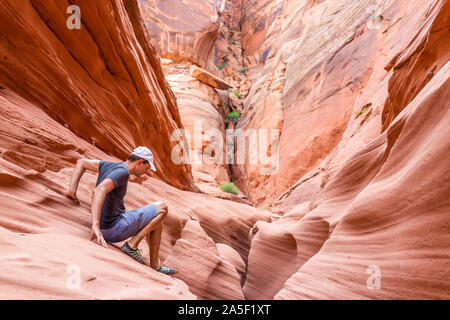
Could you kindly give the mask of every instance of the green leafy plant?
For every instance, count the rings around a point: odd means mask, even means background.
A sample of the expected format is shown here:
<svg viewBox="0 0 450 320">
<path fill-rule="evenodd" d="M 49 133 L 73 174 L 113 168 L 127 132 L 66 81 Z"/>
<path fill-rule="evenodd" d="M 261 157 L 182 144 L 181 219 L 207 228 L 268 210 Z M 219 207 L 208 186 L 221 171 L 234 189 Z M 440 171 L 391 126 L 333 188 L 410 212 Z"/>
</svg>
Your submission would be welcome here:
<svg viewBox="0 0 450 320">
<path fill-rule="evenodd" d="M 220 185 L 220 187 L 221 191 L 236 195 L 238 195 L 239 191 L 237 187 L 235 186 L 233 182 L 222 182 Z"/>
<path fill-rule="evenodd" d="M 236 43 L 236 41 L 235 40 L 231 40 L 231 42 L 234 46 Z"/>
<path fill-rule="evenodd" d="M 242 98 L 242 95 L 234 90 L 229 91 L 233 93 L 240 99 Z"/>
<path fill-rule="evenodd" d="M 245 67 L 242 68 L 238 70 L 240 73 L 243 73 L 247 71 L 249 69 Z"/>
<path fill-rule="evenodd" d="M 355 113 L 356 117 L 354 118 L 357 118 L 366 112 L 368 109 L 372 104 L 373 103 L 368 103 L 362 107 L 359 111 Z"/>
<path fill-rule="evenodd" d="M 230 119 L 238 119 L 240 118 L 240 114 L 238 112 L 234 111 L 231 112 L 230 111 L 227 115 L 227 118 Z"/>
<path fill-rule="evenodd" d="M 225 62 L 219 65 L 217 65 L 217 67 L 219 70 L 223 70 L 227 65 L 227 63 Z"/>
</svg>

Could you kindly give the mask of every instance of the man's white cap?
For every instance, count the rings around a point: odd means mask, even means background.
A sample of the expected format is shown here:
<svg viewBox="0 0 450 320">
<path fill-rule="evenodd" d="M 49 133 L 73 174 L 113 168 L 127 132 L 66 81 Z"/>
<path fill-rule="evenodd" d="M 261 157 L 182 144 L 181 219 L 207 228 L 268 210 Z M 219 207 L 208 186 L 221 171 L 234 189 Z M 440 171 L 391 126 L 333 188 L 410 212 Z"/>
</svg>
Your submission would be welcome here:
<svg viewBox="0 0 450 320">
<path fill-rule="evenodd" d="M 151 151 L 146 147 L 142 146 L 140 146 L 133 150 L 132 154 L 133 154 L 141 158 L 149 161 L 150 165 L 152 170 L 156 172 L 156 169 L 153 162 L 153 155 Z"/>
</svg>

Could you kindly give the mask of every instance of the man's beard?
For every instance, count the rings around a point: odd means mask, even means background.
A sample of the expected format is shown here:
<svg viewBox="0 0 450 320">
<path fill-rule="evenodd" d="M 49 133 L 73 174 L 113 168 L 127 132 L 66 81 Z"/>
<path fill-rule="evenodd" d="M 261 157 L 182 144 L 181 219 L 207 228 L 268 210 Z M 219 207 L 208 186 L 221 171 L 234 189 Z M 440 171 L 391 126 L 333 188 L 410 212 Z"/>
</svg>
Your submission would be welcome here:
<svg viewBox="0 0 450 320">
<path fill-rule="evenodd" d="M 140 174 L 136 171 L 135 170 L 134 175 L 139 178 L 141 175 L 142 174 Z"/>
</svg>

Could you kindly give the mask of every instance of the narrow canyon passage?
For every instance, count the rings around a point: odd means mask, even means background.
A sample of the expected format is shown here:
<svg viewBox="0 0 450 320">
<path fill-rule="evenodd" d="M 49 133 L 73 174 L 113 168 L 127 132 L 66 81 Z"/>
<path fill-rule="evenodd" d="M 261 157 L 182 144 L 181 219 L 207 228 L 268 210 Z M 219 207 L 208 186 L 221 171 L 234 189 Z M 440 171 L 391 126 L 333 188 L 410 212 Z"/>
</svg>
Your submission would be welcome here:
<svg viewBox="0 0 450 320">
<path fill-rule="evenodd" d="M 0 1 L 0 237 L 0 299 L 249 299 L 449 299 L 450 225 L 450 168 L 447 161 L 450 150 L 449 30 L 450 0 L 356 0 L 152 0 L 72 1 L 70 8 L 63 1 L 13 0 Z M 180 271 L 171 277 L 150 269 L 150 250 L 144 241 L 139 246 L 146 266 L 138 263 L 119 250 L 124 241 L 102 247 L 90 239 L 92 201 L 98 175 L 87 171 L 80 180 L 77 205 L 65 197 L 78 158 L 123 162 L 137 146 L 146 146 L 153 152 L 156 171 L 142 177 L 130 176 L 124 202 L 127 210 L 164 200 L 169 210 L 163 224 L 159 262 Z"/>
<path fill-rule="evenodd" d="M 176 1 L 172 2 L 170 8 L 156 3 L 140 1 L 141 9 L 153 44 L 158 49 L 165 77 L 176 97 L 187 145 L 189 150 L 183 150 L 192 165 L 192 172 L 196 186 L 203 192 L 219 197 L 251 204 L 243 190 L 239 190 L 239 194 L 221 192 L 220 185 L 225 182 L 232 182 L 236 175 L 233 171 L 235 163 L 248 161 L 248 145 L 243 145 L 244 159 L 237 159 L 238 148 L 234 130 L 243 112 L 245 98 L 251 88 L 242 47 L 240 2 L 222 1 L 218 8 L 214 2 L 195 2 L 190 8 L 192 12 L 184 16 L 187 5 Z M 172 17 L 177 23 L 161 25 L 155 22 L 160 15 L 171 15 L 175 13 L 181 15 Z"/>
<path fill-rule="evenodd" d="M 237 138 L 231 137 L 234 150 L 234 161 L 226 172 L 223 165 L 192 165 L 194 180 L 203 192 L 221 197 L 218 186 L 222 181 L 233 181 L 243 194 L 242 198 L 257 207 L 272 212 L 270 224 L 259 222 L 252 228 L 251 245 L 243 289 L 244 296 L 250 299 L 282 297 L 335 297 L 338 293 L 348 297 L 377 297 L 377 291 L 365 291 L 368 267 L 384 265 L 375 252 L 384 252 L 382 240 L 366 243 L 367 257 L 351 246 L 329 241 L 333 234 L 348 234 L 344 222 L 352 210 L 367 210 L 364 204 L 355 201 L 370 188 L 390 160 L 390 153 L 403 127 L 393 123 L 396 116 L 404 110 L 448 61 L 449 50 L 437 42 L 448 37 L 448 1 L 419 2 L 395 1 L 390 3 L 365 1 L 226 1 L 171 3 L 170 9 L 158 3 L 139 2 L 154 45 L 162 57 L 163 69 L 176 96 L 183 124 L 192 137 L 195 133 L 195 122 L 208 124 L 199 132 L 207 132 L 199 154 L 210 158 L 213 142 L 207 133 L 217 131 L 224 137 L 226 129 L 244 132 L 246 160 L 238 164 Z M 341 266 L 325 281 L 322 274 L 313 273 L 310 279 L 322 279 L 337 291 L 323 291 L 321 285 L 307 290 L 297 280 L 310 265 L 318 267 L 314 262 L 325 248 L 336 248 L 324 254 L 326 259 L 337 262 Z M 358 230 L 362 234 L 369 233 L 372 238 L 383 237 L 381 230 L 373 232 L 370 223 Z M 254 154 L 269 156 L 276 161 L 249 161 Z M 349 279 L 354 271 L 358 276 L 347 285 L 335 286 L 342 278 Z M 401 296 L 404 288 L 392 288 L 385 296 Z M 398 279 L 397 269 L 387 262 L 387 273 Z M 379 214 L 395 224 L 395 219 L 388 210 Z M 409 254 L 398 253 L 402 265 L 408 264 Z M 251 132 L 265 131 L 266 136 L 253 140 Z M 237 121 L 231 121 L 226 117 L 232 112 L 239 114 Z M 357 233 L 347 237 L 350 244 L 357 238 Z M 351 261 L 353 249 L 360 257 Z M 349 256 L 343 265 L 338 256 Z M 364 287 L 355 291 L 354 284 L 359 283 Z M 271 131 L 276 131 L 275 139 L 269 137 Z M 409 190 L 397 197 L 408 197 Z M 183 7 L 188 5 L 191 9 L 187 14 Z M 448 183 L 436 184 L 445 189 Z M 419 289 L 415 294 L 420 295 L 426 292 Z M 293 289 L 285 289 L 292 282 Z M 406 282 L 413 281 L 405 275 Z M 374 191 L 373 198 L 380 196 Z"/>
</svg>

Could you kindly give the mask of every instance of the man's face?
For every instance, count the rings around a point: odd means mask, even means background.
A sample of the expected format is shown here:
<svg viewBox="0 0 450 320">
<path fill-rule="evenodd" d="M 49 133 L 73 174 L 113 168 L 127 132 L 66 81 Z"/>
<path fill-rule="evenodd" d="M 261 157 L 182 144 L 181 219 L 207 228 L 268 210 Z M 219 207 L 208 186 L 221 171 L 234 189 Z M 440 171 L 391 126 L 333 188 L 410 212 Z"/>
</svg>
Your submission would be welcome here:
<svg viewBox="0 0 450 320">
<path fill-rule="evenodd" d="M 139 162 L 137 166 L 136 165 L 136 170 L 135 175 L 138 177 L 144 174 L 150 170 L 150 164 L 148 162 L 144 164 L 144 162 L 143 160 L 139 160 Z"/>
</svg>

